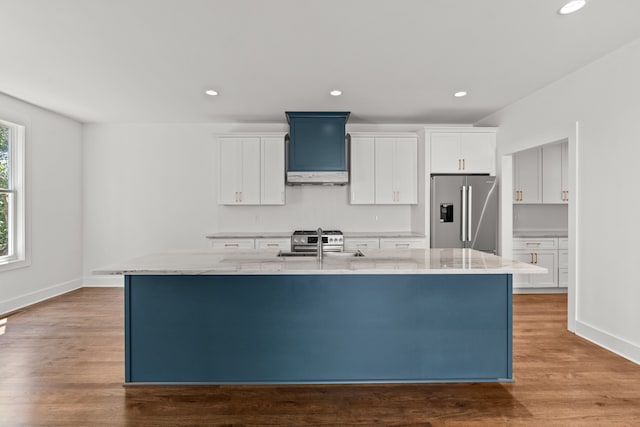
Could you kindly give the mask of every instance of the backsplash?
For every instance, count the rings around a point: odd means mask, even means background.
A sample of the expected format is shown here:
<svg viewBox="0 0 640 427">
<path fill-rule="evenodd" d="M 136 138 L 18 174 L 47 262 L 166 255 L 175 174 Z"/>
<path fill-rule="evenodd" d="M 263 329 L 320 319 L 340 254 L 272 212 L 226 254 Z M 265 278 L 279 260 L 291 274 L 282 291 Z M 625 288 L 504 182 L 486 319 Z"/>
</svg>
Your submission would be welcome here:
<svg viewBox="0 0 640 427">
<path fill-rule="evenodd" d="M 514 215 L 513 228 L 514 232 L 521 230 L 568 230 L 568 205 L 556 204 L 532 204 L 530 205 L 514 205 L 513 210 Z"/>
<path fill-rule="evenodd" d="M 348 203 L 348 186 L 286 186 L 286 204 L 281 206 L 218 206 L 217 231 L 291 231 L 297 229 L 314 229 L 320 226 L 325 229 L 339 229 L 345 231 L 411 231 L 411 206 L 363 205 L 352 205 Z"/>
</svg>

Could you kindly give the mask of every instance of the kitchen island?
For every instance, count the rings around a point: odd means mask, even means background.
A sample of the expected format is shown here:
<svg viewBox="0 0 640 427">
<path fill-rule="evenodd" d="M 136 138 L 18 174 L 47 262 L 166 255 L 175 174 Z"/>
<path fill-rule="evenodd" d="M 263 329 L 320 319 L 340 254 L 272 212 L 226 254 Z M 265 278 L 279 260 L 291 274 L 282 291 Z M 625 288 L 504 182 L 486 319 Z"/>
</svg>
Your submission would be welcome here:
<svg viewBox="0 0 640 427">
<path fill-rule="evenodd" d="M 306 257 L 279 258 L 274 250 L 217 250 L 150 255 L 98 270 L 95 274 L 125 274 L 125 384 L 318 383 L 500 381 L 512 381 L 512 324 L 511 301 L 513 273 L 544 273 L 546 269 L 467 249 L 414 249 L 410 250 L 366 250 L 363 257 L 350 257 L 343 254 L 328 255 L 321 261 Z"/>
</svg>

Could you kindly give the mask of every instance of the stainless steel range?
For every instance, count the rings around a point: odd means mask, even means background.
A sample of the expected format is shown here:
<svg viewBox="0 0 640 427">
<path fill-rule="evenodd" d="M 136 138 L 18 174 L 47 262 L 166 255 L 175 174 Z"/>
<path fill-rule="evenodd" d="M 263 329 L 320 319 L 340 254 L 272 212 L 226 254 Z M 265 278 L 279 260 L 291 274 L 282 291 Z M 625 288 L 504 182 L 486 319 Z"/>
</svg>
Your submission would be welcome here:
<svg viewBox="0 0 640 427">
<path fill-rule="evenodd" d="M 293 232 L 291 239 L 291 252 L 311 252 L 316 253 L 318 248 L 318 235 L 316 230 L 299 230 Z M 344 249 L 344 245 L 343 232 L 336 230 L 322 230 L 322 244 L 323 252 L 342 252 Z"/>
</svg>

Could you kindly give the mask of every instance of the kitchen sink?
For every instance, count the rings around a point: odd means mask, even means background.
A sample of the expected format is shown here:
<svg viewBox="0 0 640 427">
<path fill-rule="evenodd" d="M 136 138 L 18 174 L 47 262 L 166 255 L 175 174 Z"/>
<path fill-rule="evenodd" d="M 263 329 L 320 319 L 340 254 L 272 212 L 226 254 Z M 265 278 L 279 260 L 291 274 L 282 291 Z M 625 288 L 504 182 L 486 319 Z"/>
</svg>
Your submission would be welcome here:
<svg viewBox="0 0 640 427">
<path fill-rule="evenodd" d="M 317 256 L 315 252 L 294 252 L 280 251 L 277 255 L 277 257 L 285 257 L 308 258 L 315 257 Z"/>
<path fill-rule="evenodd" d="M 364 257 L 364 254 L 359 250 L 355 251 L 333 252 L 325 252 L 324 255 L 325 257 L 330 258 L 353 257 Z"/>
<path fill-rule="evenodd" d="M 325 258 L 360 257 L 364 257 L 364 254 L 359 250 L 355 251 L 333 252 L 324 252 L 323 254 Z M 313 257 L 314 258 L 318 255 L 314 252 L 292 252 L 281 251 L 277 254 L 277 258 L 278 257 L 306 259 Z"/>
</svg>

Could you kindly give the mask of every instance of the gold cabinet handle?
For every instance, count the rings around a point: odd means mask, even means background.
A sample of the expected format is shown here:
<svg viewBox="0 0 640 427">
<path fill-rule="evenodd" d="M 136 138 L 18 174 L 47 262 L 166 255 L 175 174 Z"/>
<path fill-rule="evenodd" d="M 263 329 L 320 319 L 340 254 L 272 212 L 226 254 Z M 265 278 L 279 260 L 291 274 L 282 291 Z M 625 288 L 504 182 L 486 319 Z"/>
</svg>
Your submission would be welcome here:
<svg viewBox="0 0 640 427">
<path fill-rule="evenodd" d="M 533 253 L 530 253 L 530 263 L 533 264 L 534 262 L 533 257 Z"/>
<path fill-rule="evenodd" d="M 529 246 L 540 246 L 541 244 L 541 242 L 527 242 L 526 245 Z"/>
<path fill-rule="evenodd" d="M 538 260 L 538 254 L 536 253 L 534 253 L 534 264 L 536 264 L 537 266 Z"/>
<path fill-rule="evenodd" d="M 237 243 L 225 243 L 224 246 L 227 247 L 239 247 L 239 244 Z"/>
<path fill-rule="evenodd" d="M 523 195 L 522 197 L 523 191 L 519 190 L 517 190 L 516 193 L 516 201 L 522 201 L 523 199 Z"/>
<path fill-rule="evenodd" d="M 465 170 L 466 168 L 465 163 L 465 159 L 462 159 L 462 170 Z"/>
<path fill-rule="evenodd" d="M 461 165 L 461 159 L 458 159 L 458 170 L 462 170 Z"/>
</svg>

